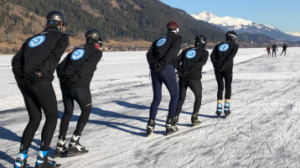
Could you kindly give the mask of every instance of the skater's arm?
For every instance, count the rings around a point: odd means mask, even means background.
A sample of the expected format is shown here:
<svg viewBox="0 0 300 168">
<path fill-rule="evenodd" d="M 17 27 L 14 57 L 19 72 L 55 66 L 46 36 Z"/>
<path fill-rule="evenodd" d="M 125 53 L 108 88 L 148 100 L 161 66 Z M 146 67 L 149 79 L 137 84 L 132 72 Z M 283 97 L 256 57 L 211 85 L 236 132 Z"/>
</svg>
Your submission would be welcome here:
<svg viewBox="0 0 300 168">
<path fill-rule="evenodd" d="M 233 63 L 233 60 L 238 51 L 238 46 L 234 46 L 227 57 L 226 57 L 221 66 L 221 69 L 223 69 L 227 67 L 232 61 Z"/>
<path fill-rule="evenodd" d="M 215 53 L 216 47 L 215 47 L 212 52 L 210 56 L 211 61 L 213 65 L 216 63 L 216 58 Z"/>
<path fill-rule="evenodd" d="M 61 57 L 68 46 L 69 44 L 69 38 L 67 34 L 63 35 L 57 43 L 56 45 L 48 57 L 46 61 L 45 60 L 41 66 L 37 68 L 37 71 L 42 73 L 42 75 L 46 74 L 48 72 L 53 72 L 55 69 Z"/>
<path fill-rule="evenodd" d="M 26 42 L 22 45 L 22 46 L 19 51 L 12 59 L 12 70 L 15 76 L 17 75 L 21 75 L 22 73 L 21 57 L 23 52 L 24 47 Z"/>
<path fill-rule="evenodd" d="M 59 77 L 63 74 L 64 70 L 64 67 L 65 69 L 67 61 L 69 58 L 70 54 L 68 54 L 61 63 L 59 63 L 56 70 L 57 72 L 58 77 L 61 78 Z"/>
<path fill-rule="evenodd" d="M 170 48 L 164 56 L 164 61 L 165 65 L 168 65 L 173 59 L 177 57 L 180 51 L 182 42 L 182 37 L 180 36 L 176 36 L 173 43 L 172 44 Z"/>
<path fill-rule="evenodd" d="M 182 51 L 176 59 L 176 69 L 178 69 L 180 67 L 182 59 Z"/>
<path fill-rule="evenodd" d="M 80 79 L 82 77 L 84 76 L 89 73 L 90 73 L 90 71 L 97 68 L 97 65 L 99 61 L 100 61 L 102 57 L 102 53 L 101 51 L 97 51 L 97 52 L 90 56 L 86 61 L 80 68 L 75 71 L 75 75 L 76 73 Z"/>
<path fill-rule="evenodd" d="M 153 55 L 153 48 L 154 44 L 153 43 L 146 55 L 148 63 L 150 67 L 155 63 L 157 62 L 157 61 Z"/>
</svg>

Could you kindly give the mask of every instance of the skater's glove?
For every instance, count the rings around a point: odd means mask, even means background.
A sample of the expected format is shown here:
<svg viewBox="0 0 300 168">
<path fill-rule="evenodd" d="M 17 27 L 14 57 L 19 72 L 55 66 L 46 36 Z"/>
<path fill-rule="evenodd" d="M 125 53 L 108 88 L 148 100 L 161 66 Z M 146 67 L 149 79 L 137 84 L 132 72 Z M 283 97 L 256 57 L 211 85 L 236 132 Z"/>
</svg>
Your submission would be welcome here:
<svg viewBox="0 0 300 168">
<path fill-rule="evenodd" d="M 165 66 L 164 62 L 162 61 L 158 61 L 160 62 L 155 62 L 153 66 L 152 71 L 157 72 L 161 71 Z"/>
<path fill-rule="evenodd" d="M 180 78 L 181 77 L 184 75 L 184 71 L 183 68 L 179 67 L 178 69 L 177 67 L 177 72 L 176 72 Z"/>
<path fill-rule="evenodd" d="M 17 78 L 17 82 L 21 85 L 29 87 L 32 87 L 34 84 L 36 80 L 35 79 L 33 76 L 26 73 L 22 73 L 21 77 L 18 79 Z"/>
</svg>

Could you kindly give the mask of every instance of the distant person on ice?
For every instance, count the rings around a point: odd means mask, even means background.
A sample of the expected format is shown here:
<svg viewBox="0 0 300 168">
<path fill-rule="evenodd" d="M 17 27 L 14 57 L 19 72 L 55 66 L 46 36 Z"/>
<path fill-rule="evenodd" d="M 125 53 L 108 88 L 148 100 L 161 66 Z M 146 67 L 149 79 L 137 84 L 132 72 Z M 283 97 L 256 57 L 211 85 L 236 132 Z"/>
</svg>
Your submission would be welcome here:
<svg viewBox="0 0 300 168">
<path fill-rule="evenodd" d="M 216 80 L 218 85 L 217 102 L 217 110 L 216 112 L 217 116 L 220 116 L 222 112 L 223 103 L 223 99 L 224 81 L 225 79 L 225 101 L 224 110 L 225 116 L 231 115 L 230 114 L 230 105 L 232 76 L 233 70 L 234 58 L 237 53 L 239 46 L 238 47 L 237 34 L 233 31 L 228 31 L 226 34 L 226 41 L 219 44 L 215 46 L 211 54 L 211 60 L 214 67 L 214 69 Z"/>
<path fill-rule="evenodd" d="M 278 51 L 278 49 L 275 43 L 272 45 L 272 57 L 275 55 L 276 58 L 276 51 Z"/>
<path fill-rule="evenodd" d="M 281 55 L 284 53 L 284 56 L 286 56 L 287 44 L 285 42 L 284 45 L 282 47 L 283 49 Z"/>
<path fill-rule="evenodd" d="M 198 121 L 198 114 L 200 109 L 202 96 L 202 85 L 201 81 L 202 75 L 202 67 L 206 64 L 209 54 L 207 50 L 205 49 L 207 40 L 205 36 L 199 35 L 195 39 L 195 43 L 194 47 L 188 48 L 182 51 L 182 52 L 177 58 L 177 71 L 179 78 L 179 91 L 180 95 L 176 112 L 177 121 L 179 120 L 179 116 L 186 96 L 187 87 L 191 89 L 195 96 L 195 100 L 194 104 L 193 113 L 191 117 L 191 122 L 193 126 L 201 124 L 199 119 Z"/>
<path fill-rule="evenodd" d="M 147 56 L 148 63 L 151 71 L 151 75 L 153 92 L 153 101 L 150 108 L 150 114 L 148 123 L 147 128 L 147 135 L 149 135 L 153 132 L 155 125 L 155 121 L 159 105 L 161 101 L 162 95 L 162 84 L 164 83 L 168 90 L 170 94 L 171 98 L 169 106 L 169 111 L 166 123 L 166 133 L 169 134 L 177 131 L 178 130 L 175 124 L 176 120 L 175 113 L 177 106 L 179 94 L 175 71 L 176 62 L 176 58 L 178 55 L 181 48 L 182 38 L 179 34 L 179 25 L 174 21 L 170 21 L 166 27 L 168 31 L 166 35 L 153 42 L 153 43 L 146 56 Z"/>
<path fill-rule="evenodd" d="M 268 57 L 270 56 L 271 58 L 271 47 L 268 45 L 266 49 Z"/>
<path fill-rule="evenodd" d="M 92 108 L 92 103 L 90 89 L 90 83 L 92 79 L 93 75 L 102 56 L 102 52 L 98 49 L 102 46 L 102 34 L 99 30 L 95 29 L 90 29 L 85 33 L 86 43 L 84 46 L 76 49 L 67 55 L 63 61 L 58 65 L 57 70 L 57 74 L 60 81 L 63 102 L 64 104 L 64 113 L 60 125 L 59 137 L 55 153 L 55 157 L 62 157 L 76 155 L 80 154 L 84 154 L 88 152 L 79 142 L 81 134 L 89 118 Z M 70 120 L 73 114 L 74 104 L 74 100 L 78 103 L 81 110 L 81 114 L 78 120 L 76 128 L 70 141 L 68 150 L 65 146 L 66 144 L 66 136 Z"/>
<path fill-rule="evenodd" d="M 58 116 L 58 110 L 56 96 L 52 84 L 54 78 L 53 74 L 60 59 L 69 44 L 69 39 L 67 34 L 61 32 L 64 25 L 65 19 L 64 14 L 58 11 L 52 11 L 46 15 L 47 22 L 46 29 L 42 32 L 28 39 L 23 45 L 18 53 L 13 57 L 12 62 L 13 72 L 19 88 L 23 96 L 29 117 L 29 122 L 25 129 L 21 140 L 20 151 L 14 165 L 15 168 L 26 168 L 30 166 L 27 163 L 27 153 L 35 133 L 39 126 L 42 116 L 41 112 L 44 112 L 46 119 L 41 135 L 41 144 L 35 167 L 38 168 L 56 168 L 56 162 L 48 160 L 48 152 L 53 135 L 56 127 Z"/>
</svg>

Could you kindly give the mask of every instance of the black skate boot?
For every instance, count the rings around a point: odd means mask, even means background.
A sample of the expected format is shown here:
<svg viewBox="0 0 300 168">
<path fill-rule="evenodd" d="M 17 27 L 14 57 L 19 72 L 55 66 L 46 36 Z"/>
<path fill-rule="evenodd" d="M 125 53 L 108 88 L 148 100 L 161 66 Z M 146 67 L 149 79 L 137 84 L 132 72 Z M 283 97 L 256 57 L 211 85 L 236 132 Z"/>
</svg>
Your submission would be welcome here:
<svg viewBox="0 0 300 168">
<path fill-rule="evenodd" d="M 216 110 L 217 117 L 221 117 L 220 116 L 222 112 L 222 104 L 219 104 L 218 102 L 217 107 L 217 112 Z"/>
<path fill-rule="evenodd" d="M 227 117 L 231 114 L 230 107 L 230 103 L 225 103 L 224 111 L 225 115 L 225 117 Z"/>
<path fill-rule="evenodd" d="M 56 162 L 52 160 L 48 160 L 48 151 L 39 151 L 37 158 L 37 159 L 36 163 L 35 168 L 56 168 L 60 166 L 59 164 L 56 164 Z"/>
<path fill-rule="evenodd" d="M 54 158 L 59 157 L 64 157 L 64 156 L 68 150 L 68 149 L 69 148 L 65 147 L 66 141 L 67 140 L 59 139 L 56 147 L 55 152 Z"/>
<path fill-rule="evenodd" d="M 84 146 L 82 146 L 79 142 L 80 136 L 73 135 L 70 141 L 69 145 L 69 149 L 67 154 L 68 158 L 69 156 L 73 156 L 80 155 L 88 153 L 88 149 L 87 151 Z"/>
<path fill-rule="evenodd" d="M 202 121 L 198 120 L 198 113 L 193 113 L 191 119 L 192 126 L 195 126 L 200 124 L 201 122 Z"/>
<path fill-rule="evenodd" d="M 179 120 L 179 116 L 175 116 L 174 119 L 174 124 L 176 128 Z"/>
<path fill-rule="evenodd" d="M 176 120 L 176 116 L 172 118 L 171 117 L 167 117 L 166 126 L 166 135 L 168 135 L 178 131 L 178 129 L 176 125 L 175 127 Z"/>
<path fill-rule="evenodd" d="M 148 120 L 147 129 L 147 136 L 151 135 L 153 133 L 155 126 L 155 120 L 151 119 Z"/>
<path fill-rule="evenodd" d="M 28 155 L 26 153 L 26 151 L 22 153 L 19 153 L 17 158 L 14 164 L 14 168 L 28 168 L 30 167 L 28 163 L 27 165 L 27 157 Z"/>
</svg>

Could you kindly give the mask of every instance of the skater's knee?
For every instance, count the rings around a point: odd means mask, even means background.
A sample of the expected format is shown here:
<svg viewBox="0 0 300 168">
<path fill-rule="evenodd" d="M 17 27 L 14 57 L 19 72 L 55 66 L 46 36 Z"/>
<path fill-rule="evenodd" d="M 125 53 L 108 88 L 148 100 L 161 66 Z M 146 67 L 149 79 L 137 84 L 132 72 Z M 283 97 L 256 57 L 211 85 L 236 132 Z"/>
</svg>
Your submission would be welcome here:
<svg viewBox="0 0 300 168">
<path fill-rule="evenodd" d="M 38 127 L 42 119 L 42 117 L 39 113 L 39 115 L 33 116 L 30 117 L 30 121 L 28 121 L 36 127 Z"/>
</svg>

